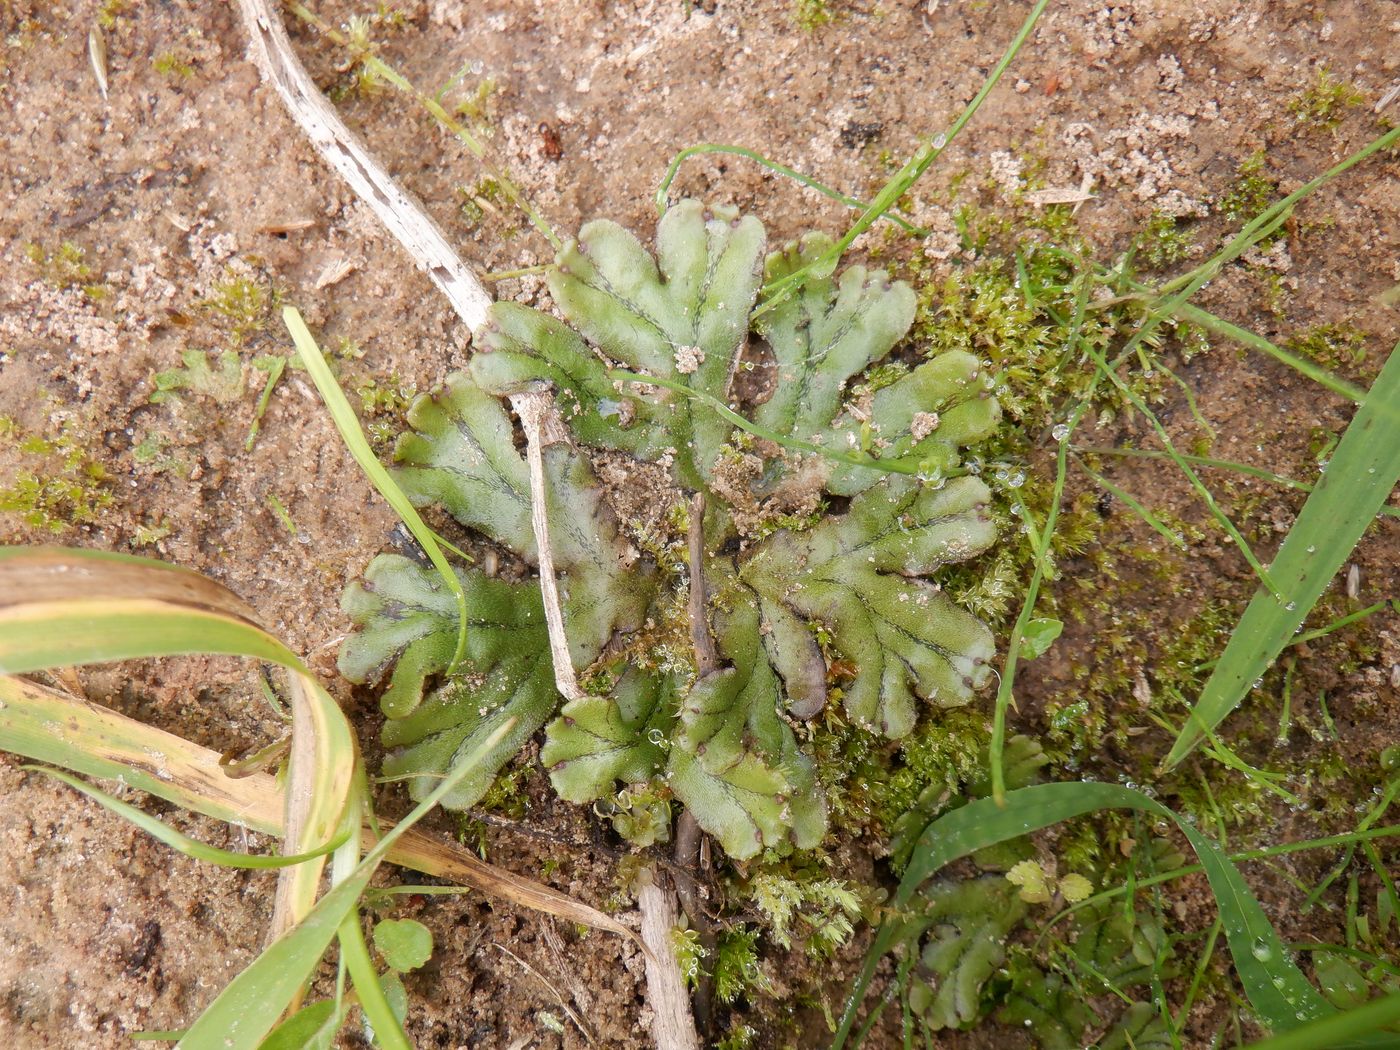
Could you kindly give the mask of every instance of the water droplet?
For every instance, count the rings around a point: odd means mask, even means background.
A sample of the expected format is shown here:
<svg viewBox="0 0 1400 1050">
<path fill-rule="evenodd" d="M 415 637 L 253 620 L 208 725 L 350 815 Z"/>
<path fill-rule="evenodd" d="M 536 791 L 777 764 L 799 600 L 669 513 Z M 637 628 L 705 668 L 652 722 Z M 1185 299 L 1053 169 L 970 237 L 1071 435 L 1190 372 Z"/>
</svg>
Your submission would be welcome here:
<svg viewBox="0 0 1400 1050">
<path fill-rule="evenodd" d="M 1273 951 L 1270 945 L 1262 939 L 1257 939 L 1252 946 L 1251 953 L 1255 959 L 1261 962 L 1269 962 L 1273 957 Z"/>
<path fill-rule="evenodd" d="M 1052 429 L 1052 435 L 1056 441 L 1065 441 L 1070 435 L 1070 427 L 1064 423 L 1056 424 Z"/>
<path fill-rule="evenodd" d="M 946 146 L 947 140 L 945 135 L 940 133 L 933 139 L 932 144 L 933 148 L 939 150 L 943 149 Z"/>
</svg>

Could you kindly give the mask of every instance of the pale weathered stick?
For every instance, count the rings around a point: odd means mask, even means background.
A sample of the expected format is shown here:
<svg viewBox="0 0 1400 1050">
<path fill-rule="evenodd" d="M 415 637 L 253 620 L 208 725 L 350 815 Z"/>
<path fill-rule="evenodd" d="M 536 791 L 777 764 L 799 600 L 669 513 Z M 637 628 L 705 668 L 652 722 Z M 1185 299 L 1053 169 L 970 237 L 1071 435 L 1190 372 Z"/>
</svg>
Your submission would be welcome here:
<svg viewBox="0 0 1400 1050">
<path fill-rule="evenodd" d="M 670 935 L 678 920 L 675 893 L 658 884 L 655 868 L 643 870 L 638 896 L 638 907 L 642 917 L 641 935 L 643 942 L 657 959 L 657 964 L 647 966 L 647 1000 L 653 1010 L 653 1037 L 659 1050 L 699 1050 L 700 1044 L 689 1008 L 689 998 Z"/>
<path fill-rule="evenodd" d="M 417 202 L 400 189 L 344 124 L 307 75 L 296 56 L 271 0 L 239 0 L 252 44 L 252 52 L 265 78 L 275 86 L 293 117 L 322 156 L 372 208 L 405 249 L 442 290 L 473 335 L 485 324 L 491 298 Z M 674 893 L 652 884 L 638 896 L 643 928 L 653 932 L 647 969 L 648 1001 L 654 1015 L 653 1034 L 658 1050 L 698 1050 L 699 1044 L 687 993 L 669 937 L 677 917 Z M 567 697 L 560 673 L 580 696 L 565 641 L 562 659 L 556 641 L 556 627 L 549 628 L 557 684 Z M 536 527 L 537 545 L 541 548 L 540 577 L 546 608 L 558 609 L 557 586 L 551 564 L 546 572 L 547 542 L 541 543 Z M 531 474 L 542 477 L 542 462 Z M 562 617 L 557 632 L 563 639 Z M 542 497 L 531 502 L 542 507 Z M 656 945 L 666 946 L 662 956 Z M 550 602 L 549 588 L 556 590 Z"/>
<path fill-rule="evenodd" d="M 292 116 L 318 152 L 356 192 L 446 296 L 473 334 L 485 323 L 491 297 L 418 202 L 402 189 L 342 121 L 311 79 L 293 51 L 273 0 L 239 0 L 250 38 L 252 55 L 265 79 L 277 89 Z"/>
<path fill-rule="evenodd" d="M 511 395 L 510 400 L 519 417 L 527 442 L 527 459 L 531 491 L 531 520 L 537 548 L 539 579 L 557 689 L 566 700 L 581 700 L 584 695 L 578 684 L 565 632 L 549 533 L 547 506 L 547 487 L 543 463 L 543 446 L 558 441 L 558 434 L 545 434 L 547 418 L 552 416 L 552 397 L 542 390 Z M 558 430 L 557 419 L 551 419 L 551 430 Z"/>
</svg>

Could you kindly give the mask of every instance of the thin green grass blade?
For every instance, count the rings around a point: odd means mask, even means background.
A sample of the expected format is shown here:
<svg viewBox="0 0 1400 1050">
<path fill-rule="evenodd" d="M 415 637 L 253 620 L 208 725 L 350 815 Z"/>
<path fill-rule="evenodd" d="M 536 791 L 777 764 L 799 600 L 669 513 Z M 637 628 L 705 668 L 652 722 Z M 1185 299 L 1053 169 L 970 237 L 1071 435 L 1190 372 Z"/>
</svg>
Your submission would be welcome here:
<svg viewBox="0 0 1400 1050">
<path fill-rule="evenodd" d="M 423 521 L 416 509 L 376 457 L 361 428 L 358 419 L 331 372 L 318 345 L 296 308 L 286 307 L 283 311 L 284 322 L 347 448 L 375 488 L 398 515 L 428 556 L 453 598 L 458 610 L 459 626 L 456 648 L 447 673 L 451 674 L 465 653 L 468 614 L 465 594 L 458 578 L 443 554 L 433 532 Z"/>
<path fill-rule="evenodd" d="M 1290 639 L 1287 646 L 1289 648 L 1304 644 L 1326 636 L 1353 623 L 1364 620 L 1381 611 L 1388 609 L 1395 612 L 1400 612 L 1400 599 L 1391 599 L 1378 602 L 1340 617 L 1321 627 L 1297 634 Z M 1217 666 L 1219 660 L 1210 660 L 1192 667 L 1192 672 L 1203 672 Z"/>
<path fill-rule="evenodd" d="M 1251 601 L 1164 764 L 1169 770 L 1191 752 L 1240 702 L 1293 636 L 1400 480 L 1400 419 L 1393 407 L 1400 404 L 1400 346 L 1396 347 L 1343 435 L 1323 476 L 1319 479 L 1272 564 L 1271 575 L 1284 590 L 1283 601 L 1261 590 Z"/>
<path fill-rule="evenodd" d="M 339 848 L 349 837 L 348 831 L 344 831 L 318 849 L 296 855 L 256 855 L 226 850 L 205 844 L 187 836 L 141 810 L 65 772 L 44 766 L 22 765 L 22 769 L 42 773 L 66 783 L 110 811 L 133 824 L 162 843 L 193 859 L 226 867 L 249 869 L 271 869 L 287 867 L 324 856 Z"/>
<path fill-rule="evenodd" d="M 1185 461 L 1194 465 L 1229 471 L 1249 476 L 1298 491 L 1310 493 L 1314 488 L 1309 484 L 1243 463 L 1179 453 Z M 1169 459 L 1166 453 L 1156 450 L 1123 447 L 1115 449 L 1088 447 L 1080 447 L 1079 451 L 1098 455 L 1116 457 Z M 1380 513 L 1387 516 L 1400 517 L 1400 509 L 1387 505 L 1382 507 Z M 1358 403 L 1364 399 L 1364 390 L 1356 399 Z"/>
<path fill-rule="evenodd" d="M 1013 693 L 1022 642 L 1032 619 L 1042 583 L 1046 577 L 1050 545 L 1064 501 L 1070 440 L 1090 406 L 1101 379 L 1097 370 L 1090 378 L 1087 396 L 1072 408 L 1064 424 L 1064 436 L 1057 441 L 1056 472 L 1051 501 L 1043 529 L 1036 531 L 1029 509 L 1021 502 L 1022 515 L 1036 533 L 1036 551 L 1035 566 L 1020 611 L 1012 629 L 994 703 L 993 731 L 989 745 L 989 762 L 992 796 L 999 803 L 1004 801 L 1005 785 L 1004 757 L 1007 713 L 1013 702 Z M 1082 343 L 1082 326 L 1088 301 L 1089 284 L 1081 280 L 1077 291 L 1074 313 L 1069 326 L 1069 343 Z"/>
<path fill-rule="evenodd" d="M 1094 362 L 1107 380 L 1111 382 L 1140 414 L 1148 421 L 1170 457 L 1199 495 L 1213 517 L 1234 543 L 1266 588 L 1273 593 L 1282 594 L 1269 572 L 1258 559 L 1246 540 L 1187 461 L 1179 453 L 1162 423 L 1151 409 L 1117 373 L 1098 350 L 1086 342 L 1082 344 L 1085 352 Z"/>
<path fill-rule="evenodd" d="M 374 873 L 396 839 L 437 805 L 459 782 L 481 765 L 487 754 L 514 726 L 513 718 L 503 725 L 442 781 L 405 819 L 385 834 L 348 877 L 327 892 L 304 919 L 269 947 L 227 986 L 188 1031 L 178 1045 L 179 1050 L 255 1050 L 276 1024 L 277 1019 L 311 975 L 347 917 L 351 916 Z"/>
<path fill-rule="evenodd" d="M 659 216 L 665 214 L 668 206 L 668 192 L 683 163 L 693 156 L 709 154 L 725 154 L 743 157 L 817 192 L 850 208 L 863 211 L 868 207 L 866 203 L 838 191 L 810 176 L 776 162 L 746 147 L 711 143 L 701 143 L 679 151 L 671 162 L 655 194 L 655 201 Z M 917 236 L 926 236 L 928 231 L 919 229 L 897 214 L 890 212 L 880 217 Z"/>
<path fill-rule="evenodd" d="M 1247 1050 L 1348 1050 L 1352 1048 L 1371 1050 L 1400 1047 L 1400 1034 L 1370 1035 L 1381 1028 L 1393 1025 L 1400 1020 L 1400 993 L 1392 993 L 1355 1008 L 1310 1022 L 1295 1029 L 1248 1045 Z"/>
<path fill-rule="evenodd" d="M 1004 807 L 993 798 L 980 799 L 934 820 L 922 834 L 890 906 L 896 916 L 881 925 L 848 1001 L 831 1050 L 844 1047 L 879 961 L 898 941 L 905 916 L 923 883 L 943 866 L 982 849 L 1085 814 L 1106 809 L 1131 809 L 1175 820 L 1196 852 L 1217 899 L 1234 963 L 1251 1005 L 1263 1022 L 1279 1032 L 1333 1012 L 1288 956 L 1278 936 L 1236 868 L 1215 843 L 1164 806 L 1139 791 L 1115 785 L 1073 782 L 1038 785 L 1006 793 Z"/>
<path fill-rule="evenodd" d="M 1186 544 L 1182 536 L 1168 527 L 1144 505 L 1134 497 L 1109 480 L 1080 461 L 1079 465 L 1096 483 L 1125 504 L 1155 531 L 1175 547 L 1184 549 Z"/>
<path fill-rule="evenodd" d="M 997 65 L 990 72 L 977 93 L 946 132 L 926 141 L 876 195 L 857 220 L 836 244 L 811 263 L 765 286 L 761 291 L 760 302 L 751 316 L 755 318 L 773 309 L 780 299 L 802 283 L 810 272 L 833 268 L 855 240 L 894 207 L 896 203 L 914 184 L 972 118 L 1004 74 L 1030 36 L 1049 1 L 1037 0 Z"/>
<path fill-rule="evenodd" d="M 1253 349 L 1263 352 L 1329 390 L 1357 404 L 1365 399 L 1365 391 L 1351 383 L 1334 375 L 1315 363 L 1286 350 L 1253 332 L 1233 324 L 1189 303 L 1183 302 L 1175 308 L 1176 316 Z"/>
<path fill-rule="evenodd" d="M 281 794 L 270 774 L 259 774 L 235 780 L 224 775 L 217 765 L 217 755 L 182 738 L 131 719 L 96 704 L 85 703 L 19 678 L 0 677 L 0 750 L 95 778 L 116 780 L 195 812 L 266 834 L 281 835 L 283 826 Z"/>
<path fill-rule="evenodd" d="M 376 76 L 419 104 L 448 131 L 454 135 L 482 165 L 489 176 L 495 180 L 502 193 L 520 210 L 557 252 L 562 246 L 560 240 L 549 225 L 516 185 L 506 170 L 491 161 L 484 146 L 466 127 L 447 112 L 438 97 L 427 95 L 375 53 L 355 48 L 347 37 L 304 5 L 294 2 L 288 6 L 296 17 L 311 25 L 338 46 L 350 50 L 354 60 Z"/>
</svg>

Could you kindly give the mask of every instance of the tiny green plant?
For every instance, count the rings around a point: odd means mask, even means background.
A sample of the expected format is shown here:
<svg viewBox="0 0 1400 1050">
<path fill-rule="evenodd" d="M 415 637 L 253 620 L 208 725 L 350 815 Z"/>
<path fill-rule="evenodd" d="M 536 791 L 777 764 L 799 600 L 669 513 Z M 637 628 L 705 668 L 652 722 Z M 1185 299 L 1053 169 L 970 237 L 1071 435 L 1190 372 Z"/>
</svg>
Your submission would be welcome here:
<svg viewBox="0 0 1400 1050">
<path fill-rule="evenodd" d="M 1331 130 L 1341 122 L 1347 110 L 1365 103 L 1365 97 L 1354 85 L 1333 77 L 1329 69 L 1323 65 L 1318 71 L 1314 83 L 1289 102 L 1288 110 L 1300 124 L 1323 130 Z"/>
<path fill-rule="evenodd" d="M 8 446 L 16 453 L 22 466 L 0 490 L 0 513 L 16 514 L 30 526 L 53 533 L 59 533 L 72 526 L 98 523 L 114 501 L 109 471 L 92 455 L 75 424 L 65 418 L 60 420 L 53 435 L 25 434 L 13 419 L 0 416 L 0 447 Z"/>
</svg>

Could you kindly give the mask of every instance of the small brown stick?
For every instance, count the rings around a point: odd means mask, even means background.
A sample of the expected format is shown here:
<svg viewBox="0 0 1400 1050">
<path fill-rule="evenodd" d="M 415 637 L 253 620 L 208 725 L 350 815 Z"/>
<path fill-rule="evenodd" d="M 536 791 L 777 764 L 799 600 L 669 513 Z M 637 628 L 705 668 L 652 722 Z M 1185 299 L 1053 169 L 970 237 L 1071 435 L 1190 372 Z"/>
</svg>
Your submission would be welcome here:
<svg viewBox="0 0 1400 1050">
<path fill-rule="evenodd" d="M 703 572 L 705 495 L 698 491 L 692 498 L 689 511 L 688 552 L 690 587 L 687 606 L 697 679 L 703 679 L 720 668 L 720 662 L 708 621 L 706 588 Z M 676 889 L 682 908 L 696 931 L 707 958 L 713 960 L 717 943 L 715 932 L 701 903 L 698 880 L 691 879 L 676 881 Z M 673 857 L 675 865 L 690 872 L 698 866 L 702 832 L 692 813 L 686 808 L 677 819 Z M 708 1028 L 712 1010 L 712 981 L 707 974 L 697 982 L 695 994 L 695 1012 L 701 1030 Z"/>
<path fill-rule="evenodd" d="M 688 606 L 691 640 L 695 658 L 697 679 L 702 679 L 719 668 L 719 658 L 708 626 L 707 601 L 703 572 L 704 546 L 703 525 L 705 498 L 703 492 L 697 492 L 692 498 L 689 511 L 688 552 L 690 583 Z"/>
<path fill-rule="evenodd" d="M 519 416 L 526 439 L 531 492 L 531 520 L 537 548 L 539 579 L 557 689 L 566 700 L 580 700 L 585 696 L 578 684 L 565 631 L 549 533 L 546 481 L 543 462 L 543 445 L 557 440 L 556 435 L 546 435 L 546 422 L 552 411 L 552 399 L 546 391 L 530 391 L 510 396 L 510 401 Z"/>
</svg>

